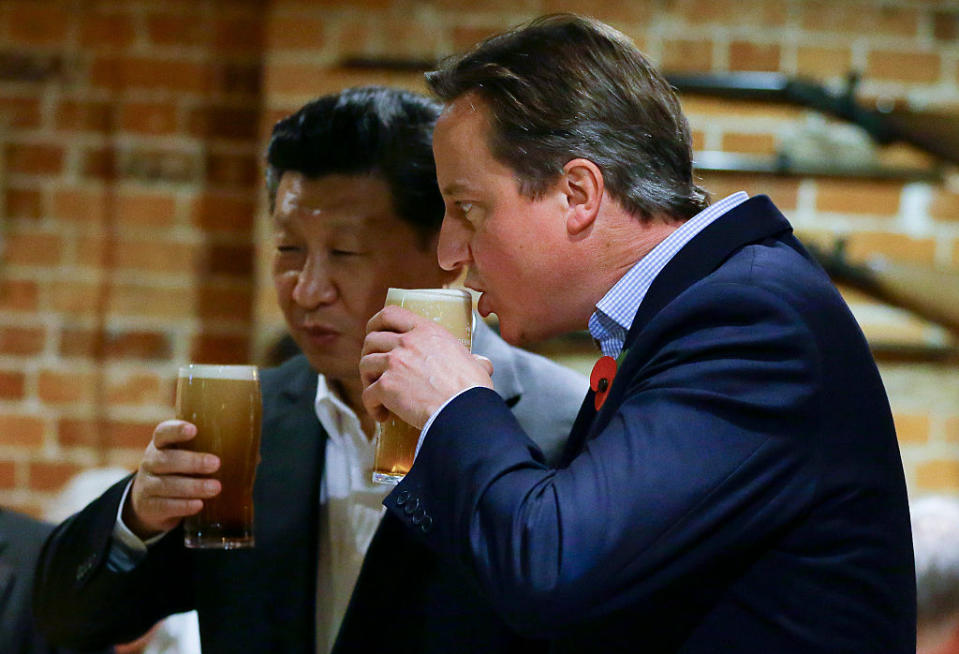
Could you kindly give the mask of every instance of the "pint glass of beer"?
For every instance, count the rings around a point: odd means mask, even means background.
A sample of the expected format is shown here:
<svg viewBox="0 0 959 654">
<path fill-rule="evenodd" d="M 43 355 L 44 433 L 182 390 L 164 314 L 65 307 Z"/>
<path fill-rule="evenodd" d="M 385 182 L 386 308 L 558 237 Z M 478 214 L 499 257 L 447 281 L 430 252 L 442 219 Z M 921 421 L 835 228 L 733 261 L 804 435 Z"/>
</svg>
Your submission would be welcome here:
<svg viewBox="0 0 959 654">
<path fill-rule="evenodd" d="M 204 365 L 192 364 L 180 368 L 176 388 L 176 417 L 194 424 L 198 430 L 195 438 L 180 445 L 184 449 L 218 455 L 221 462 L 220 469 L 207 476 L 221 481 L 221 493 L 205 501 L 200 513 L 184 520 L 185 546 L 191 548 L 228 549 L 253 547 L 253 489 L 256 466 L 258 462 L 261 424 L 261 401 L 257 367 L 241 365 Z"/>
<path fill-rule="evenodd" d="M 438 322 L 463 343 L 469 350 L 471 346 L 472 328 L 472 298 L 467 291 L 460 289 L 407 289 L 389 288 L 385 305 L 397 305 Z M 412 467 L 420 430 L 404 422 L 391 413 L 388 419 L 377 426 L 377 440 L 372 478 L 374 482 L 396 485 Z"/>
</svg>

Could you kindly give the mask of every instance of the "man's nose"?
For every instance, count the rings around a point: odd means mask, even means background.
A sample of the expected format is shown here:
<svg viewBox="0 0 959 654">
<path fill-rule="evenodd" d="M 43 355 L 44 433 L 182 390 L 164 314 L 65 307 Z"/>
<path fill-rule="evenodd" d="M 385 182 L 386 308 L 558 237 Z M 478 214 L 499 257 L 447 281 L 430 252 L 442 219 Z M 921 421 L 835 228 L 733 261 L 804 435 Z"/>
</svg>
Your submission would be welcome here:
<svg viewBox="0 0 959 654">
<path fill-rule="evenodd" d="M 295 302 L 303 308 L 310 309 L 333 302 L 337 296 L 337 287 L 330 273 L 328 264 L 316 258 L 310 258 L 299 273 L 292 295 Z"/>
<path fill-rule="evenodd" d="M 470 230 L 460 221 L 445 216 L 441 226 L 437 249 L 438 262 L 441 268 L 450 271 L 455 271 L 471 263 L 471 254 L 469 246 L 469 240 Z"/>
</svg>

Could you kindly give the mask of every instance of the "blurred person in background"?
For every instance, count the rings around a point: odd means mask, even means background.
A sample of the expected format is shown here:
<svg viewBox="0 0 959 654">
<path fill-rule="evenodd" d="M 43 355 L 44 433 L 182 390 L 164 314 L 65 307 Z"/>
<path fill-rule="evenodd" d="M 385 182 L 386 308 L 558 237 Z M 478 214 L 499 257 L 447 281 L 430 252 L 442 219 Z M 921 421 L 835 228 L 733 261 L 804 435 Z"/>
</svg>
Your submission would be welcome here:
<svg viewBox="0 0 959 654">
<path fill-rule="evenodd" d="M 175 449 L 176 444 L 194 436 L 194 425 L 170 420 L 158 426 L 133 481 L 119 483 L 53 534 L 39 570 L 37 614 L 48 634 L 59 642 L 90 645 L 136 634 L 172 612 L 197 609 L 204 654 L 366 652 L 418 653 L 542 651 L 543 642 L 516 635 L 479 594 L 456 562 L 437 557 L 414 538 L 391 516 L 383 517 L 382 498 L 392 487 L 371 483 L 374 422 L 361 408 L 358 362 L 368 319 L 383 306 L 388 287 L 439 287 L 455 281 L 459 271 L 443 271 L 436 261 L 436 245 L 444 208 L 436 182 L 430 137 L 441 106 L 429 99 L 407 91 L 370 87 L 346 90 L 311 102 L 275 125 L 267 152 L 267 183 L 275 242 L 273 273 L 278 300 L 290 333 L 303 353 L 262 374 L 263 418 L 261 457 L 254 490 L 256 547 L 228 552 L 185 550 L 180 522 L 219 491 L 217 483 L 196 478 L 216 469 L 215 457 Z M 493 361 L 495 389 L 533 439 L 537 457 L 556 462 L 587 385 L 584 377 L 548 360 L 510 346 L 477 319 L 472 349 Z"/>
<path fill-rule="evenodd" d="M 0 654 L 80 654 L 75 650 L 51 646 L 37 630 L 32 612 L 31 599 L 35 567 L 45 539 L 53 531 L 53 525 L 15 511 L 0 507 Z M 109 654 L 114 649 L 107 647 L 96 650 L 103 654 Z"/>
<path fill-rule="evenodd" d="M 917 621 L 917 654 L 959 654 L 959 498 L 933 495 L 914 500 L 911 505 L 912 528 L 916 567 L 918 616 Z"/>
</svg>

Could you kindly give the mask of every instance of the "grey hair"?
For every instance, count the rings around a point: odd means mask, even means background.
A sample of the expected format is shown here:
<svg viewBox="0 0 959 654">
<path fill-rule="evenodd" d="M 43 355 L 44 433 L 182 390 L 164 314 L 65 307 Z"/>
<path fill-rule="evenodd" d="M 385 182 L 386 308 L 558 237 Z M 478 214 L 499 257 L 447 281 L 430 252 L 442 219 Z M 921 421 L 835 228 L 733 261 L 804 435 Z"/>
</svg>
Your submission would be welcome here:
<svg viewBox="0 0 959 654">
<path fill-rule="evenodd" d="M 911 512 L 917 583 L 918 624 L 922 627 L 937 626 L 959 615 L 959 498 L 931 495 L 916 499 L 911 506 Z"/>
</svg>

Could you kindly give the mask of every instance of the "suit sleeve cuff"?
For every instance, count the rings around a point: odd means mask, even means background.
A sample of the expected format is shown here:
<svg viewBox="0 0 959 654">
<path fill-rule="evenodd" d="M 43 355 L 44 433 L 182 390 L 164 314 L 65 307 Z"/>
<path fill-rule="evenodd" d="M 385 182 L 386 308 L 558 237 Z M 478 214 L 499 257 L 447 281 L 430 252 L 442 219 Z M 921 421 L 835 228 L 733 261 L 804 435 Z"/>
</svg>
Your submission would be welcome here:
<svg viewBox="0 0 959 654">
<path fill-rule="evenodd" d="M 120 502 L 112 535 L 111 544 L 106 563 L 109 570 L 116 572 L 129 572 L 145 557 L 149 546 L 159 541 L 167 532 L 163 532 L 144 541 L 131 531 L 122 519 L 122 512 L 133 483 L 132 478 L 126 488 Z"/>
</svg>

